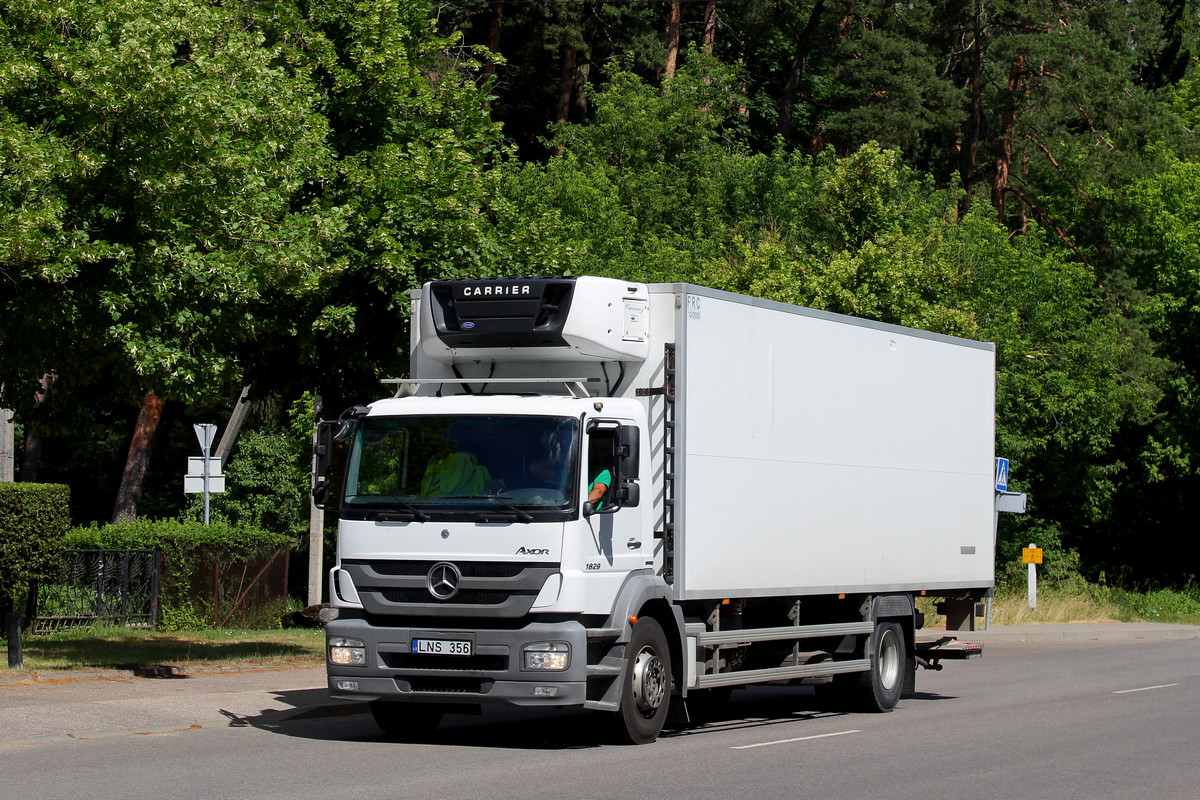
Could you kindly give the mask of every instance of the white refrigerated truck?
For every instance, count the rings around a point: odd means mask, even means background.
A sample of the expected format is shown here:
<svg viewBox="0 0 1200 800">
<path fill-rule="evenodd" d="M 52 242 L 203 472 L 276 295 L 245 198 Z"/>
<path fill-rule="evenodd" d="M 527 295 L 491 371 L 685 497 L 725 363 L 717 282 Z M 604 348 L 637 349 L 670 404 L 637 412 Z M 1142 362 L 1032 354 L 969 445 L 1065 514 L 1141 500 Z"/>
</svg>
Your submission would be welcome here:
<svg viewBox="0 0 1200 800">
<path fill-rule="evenodd" d="M 395 396 L 351 409 L 319 428 L 317 501 L 338 510 L 337 561 L 330 573 L 330 597 L 339 614 L 327 627 L 328 686 L 335 697 L 367 700 L 381 728 L 397 733 L 436 726 L 444 713 L 475 713 L 487 705 L 577 707 L 609 712 L 618 732 L 631 743 L 651 742 L 659 735 L 669 710 L 682 714 L 696 698 L 719 698 L 733 686 L 776 681 L 817 684 L 867 710 L 888 711 L 912 688 L 917 666 L 978 653 L 976 648 L 918 641 L 917 596 L 943 597 L 960 614 L 994 586 L 994 346 L 685 284 L 641 284 L 594 277 L 434 281 L 413 294 L 411 378 L 394 381 Z M 347 444 L 340 478 L 325 481 L 336 440 Z"/>
</svg>

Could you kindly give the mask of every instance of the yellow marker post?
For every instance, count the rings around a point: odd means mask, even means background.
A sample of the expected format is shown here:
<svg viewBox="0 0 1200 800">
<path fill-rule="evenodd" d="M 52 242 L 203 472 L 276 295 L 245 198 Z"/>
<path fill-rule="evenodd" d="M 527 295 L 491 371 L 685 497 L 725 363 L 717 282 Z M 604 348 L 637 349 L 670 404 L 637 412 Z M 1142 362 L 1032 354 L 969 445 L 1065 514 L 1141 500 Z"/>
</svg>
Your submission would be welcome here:
<svg viewBox="0 0 1200 800">
<path fill-rule="evenodd" d="M 1028 564 L 1028 587 L 1027 591 L 1028 599 L 1028 607 L 1031 609 L 1036 609 L 1036 597 L 1037 593 L 1036 578 L 1036 565 L 1043 563 L 1043 549 L 1036 547 L 1032 542 L 1027 548 L 1023 548 L 1022 555 L 1023 563 Z"/>
</svg>

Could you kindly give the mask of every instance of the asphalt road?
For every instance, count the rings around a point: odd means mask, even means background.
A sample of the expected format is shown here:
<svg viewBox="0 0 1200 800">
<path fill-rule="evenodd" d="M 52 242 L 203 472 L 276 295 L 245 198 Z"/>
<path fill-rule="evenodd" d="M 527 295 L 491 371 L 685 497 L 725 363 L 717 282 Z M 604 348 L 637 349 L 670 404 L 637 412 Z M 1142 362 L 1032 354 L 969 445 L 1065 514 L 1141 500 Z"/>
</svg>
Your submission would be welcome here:
<svg viewBox="0 0 1200 800">
<path fill-rule="evenodd" d="M 947 664 L 943 672 L 920 672 L 917 695 L 889 714 L 850 714 L 823 707 L 807 688 L 761 687 L 736 691 L 724 711 L 707 723 L 667 731 L 657 743 L 639 748 L 607 744 L 597 734 L 593 716 L 580 712 L 514 712 L 474 718 L 451 716 L 427 742 L 400 742 L 383 739 L 360 704 L 329 706 L 321 696 L 319 670 L 153 680 L 79 681 L 61 686 L 0 686 L 0 798 L 342 798 L 656 798 L 953 798 L 1200 798 L 1200 640 L 1123 639 L 1112 641 L 991 641 L 982 660 Z"/>
</svg>

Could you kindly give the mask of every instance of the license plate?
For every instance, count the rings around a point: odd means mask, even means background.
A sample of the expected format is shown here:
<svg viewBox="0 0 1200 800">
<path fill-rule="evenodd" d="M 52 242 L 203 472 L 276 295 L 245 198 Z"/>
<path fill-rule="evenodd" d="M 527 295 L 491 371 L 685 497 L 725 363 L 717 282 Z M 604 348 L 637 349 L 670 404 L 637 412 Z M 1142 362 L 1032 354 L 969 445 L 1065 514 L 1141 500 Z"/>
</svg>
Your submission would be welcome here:
<svg viewBox="0 0 1200 800">
<path fill-rule="evenodd" d="M 411 644 L 411 653 L 416 654 L 426 654 L 447 655 L 468 656 L 472 655 L 472 641 L 466 640 L 412 639 Z"/>
</svg>

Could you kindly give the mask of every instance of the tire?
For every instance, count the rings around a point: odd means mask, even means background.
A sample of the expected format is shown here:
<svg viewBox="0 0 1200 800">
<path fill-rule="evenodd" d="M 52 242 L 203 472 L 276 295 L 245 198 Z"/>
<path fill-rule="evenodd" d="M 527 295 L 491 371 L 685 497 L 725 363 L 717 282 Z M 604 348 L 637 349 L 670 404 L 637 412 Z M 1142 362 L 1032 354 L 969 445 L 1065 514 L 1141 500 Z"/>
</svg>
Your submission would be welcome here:
<svg viewBox="0 0 1200 800">
<path fill-rule="evenodd" d="M 904 689 L 908 662 L 905 651 L 904 631 L 900 624 L 895 622 L 878 622 L 867 644 L 871 666 L 870 670 L 858 676 L 858 683 L 856 687 L 857 703 L 863 710 L 871 712 L 889 712 L 897 705 Z"/>
<path fill-rule="evenodd" d="M 910 698 L 916 695 L 916 684 L 917 664 L 916 660 L 912 654 L 908 654 L 906 663 L 904 684 L 902 691 L 901 698 Z"/>
<path fill-rule="evenodd" d="M 622 740 L 631 744 L 646 744 L 654 742 L 664 726 L 671 698 L 671 664 L 669 648 L 664 632 L 656 620 L 645 616 L 636 623 L 626 650 L 626 668 L 622 683 L 621 699 L 615 717 L 616 731 Z"/>
<path fill-rule="evenodd" d="M 422 738 L 432 733 L 441 722 L 444 712 L 437 707 L 417 704 L 379 700 L 369 702 L 370 711 L 376 724 L 389 738 L 412 739 Z"/>
</svg>

